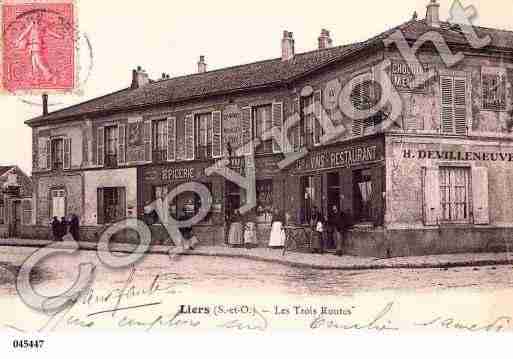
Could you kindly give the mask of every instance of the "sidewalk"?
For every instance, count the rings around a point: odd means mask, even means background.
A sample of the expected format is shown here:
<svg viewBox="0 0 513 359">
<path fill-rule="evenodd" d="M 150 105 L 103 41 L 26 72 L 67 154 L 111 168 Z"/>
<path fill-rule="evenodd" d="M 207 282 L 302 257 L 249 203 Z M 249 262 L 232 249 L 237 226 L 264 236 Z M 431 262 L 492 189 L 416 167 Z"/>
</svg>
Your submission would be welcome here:
<svg viewBox="0 0 513 359">
<path fill-rule="evenodd" d="M 224 247 L 201 246 L 193 250 L 181 254 L 185 255 L 212 256 L 235 258 L 240 258 L 281 264 L 289 266 L 325 270 L 353 270 L 394 269 L 405 268 L 407 269 L 469 267 L 496 265 L 513 265 L 513 254 L 505 253 L 477 253 L 437 255 L 383 259 L 364 257 L 345 256 L 339 257 L 329 253 L 324 255 L 303 253 L 287 252 L 283 257 L 282 250 L 263 248 L 249 249 Z M 10 238 L 8 239 L 0 239 L 0 246 L 21 246 L 38 248 L 49 244 L 56 243 L 63 248 L 71 246 L 68 242 L 56 242 L 45 240 L 35 240 Z M 127 253 L 132 253 L 136 246 L 132 244 L 111 244 L 112 252 Z M 154 254 L 168 255 L 171 247 L 162 245 L 154 245 L 150 247 L 149 253 Z M 93 242 L 79 242 L 80 248 L 84 250 L 96 250 L 97 244 Z"/>
</svg>

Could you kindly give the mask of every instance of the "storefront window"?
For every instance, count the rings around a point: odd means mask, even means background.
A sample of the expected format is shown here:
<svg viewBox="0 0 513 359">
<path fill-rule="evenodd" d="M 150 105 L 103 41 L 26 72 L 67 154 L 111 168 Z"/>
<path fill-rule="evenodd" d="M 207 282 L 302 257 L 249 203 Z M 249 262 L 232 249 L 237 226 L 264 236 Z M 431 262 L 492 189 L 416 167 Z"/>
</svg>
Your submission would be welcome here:
<svg viewBox="0 0 513 359">
<path fill-rule="evenodd" d="M 260 180 L 256 182 L 256 195 L 257 199 L 256 218 L 257 222 L 264 223 L 270 223 L 272 218 L 273 202 L 273 185 L 272 180 Z"/>
<path fill-rule="evenodd" d="M 169 211 L 172 216 L 176 219 L 180 218 L 184 214 L 190 218 L 198 214 L 202 205 L 201 199 L 199 195 L 195 192 L 183 192 L 176 196 L 169 205 L 170 207 Z M 207 213 L 209 214 L 199 223 L 206 224 L 210 223 L 211 217 L 211 213 Z M 211 183 L 200 183 L 207 187 L 211 194 L 212 185 Z"/>
<path fill-rule="evenodd" d="M 308 176 L 301 178 L 302 198 L 302 206 L 298 215 L 298 222 L 305 224 L 309 224 L 313 214 L 316 211 L 320 212 L 322 209 L 321 201 L 322 193 L 322 176 Z"/>
<path fill-rule="evenodd" d="M 367 222 L 372 220 L 372 205 L 373 187 L 372 180 L 371 171 L 367 169 L 368 170 L 359 170 L 355 171 L 353 176 L 354 190 L 354 210 L 355 220 L 358 222 Z"/>
</svg>

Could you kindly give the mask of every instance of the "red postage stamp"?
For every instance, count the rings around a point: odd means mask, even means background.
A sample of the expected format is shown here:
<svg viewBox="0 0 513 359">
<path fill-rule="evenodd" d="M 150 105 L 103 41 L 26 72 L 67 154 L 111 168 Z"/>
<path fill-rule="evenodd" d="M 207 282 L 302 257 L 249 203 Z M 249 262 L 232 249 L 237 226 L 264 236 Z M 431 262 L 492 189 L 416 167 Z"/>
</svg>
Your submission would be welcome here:
<svg viewBox="0 0 513 359">
<path fill-rule="evenodd" d="M 0 48 L 1 54 L 0 86 L 3 92 L 16 93 L 60 93 L 73 91 L 77 84 L 77 69 L 76 24 L 75 3 L 71 0 L 57 0 L 52 2 L 33 0 L 4 0 L 0 5 L 0 17 L 2 32 Z"/>
</svg>

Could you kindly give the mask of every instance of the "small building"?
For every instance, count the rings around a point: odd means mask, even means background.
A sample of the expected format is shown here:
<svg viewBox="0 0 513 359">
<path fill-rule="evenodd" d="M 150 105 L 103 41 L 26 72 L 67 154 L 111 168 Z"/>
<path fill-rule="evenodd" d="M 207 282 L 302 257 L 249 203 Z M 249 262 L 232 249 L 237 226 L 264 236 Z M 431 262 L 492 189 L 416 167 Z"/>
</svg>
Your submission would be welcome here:
<svg viewBox="0 0 513 359">
<path fill-rule="evenodd" d="M 74 213 L 80 216 L 85 238 L 92 238 L 109 224 L 125 218 L 144 218 L 147 206 L 184 183 L 197 182 L 207 187 L 212 194 L 211 212 L 194 229 L 205 243 L 223 243 L 230 214 L 248 201 L 248 192 L 221 173 L 209 171 L 220 159 L 228 160 L 230 170 L 243 175 L 254 169 L 257 202 L 246 217 L 256 223 L 263 246 L 267 240 L 273 208 L 286 212 L 298 224 L 307 224 L 314 208 L 327 215 L 334 205 L 351 215 L 354 223 L 344 249 L 349 254 L 381 257 L 475 251 L 501 251 L 510 248 L 513 236 L 513 31 L 474 27 L 478 38 L 491 40 L 478 48 L 469 42 L 462 27 L 439 20 L 439 3 L 429 1 L 425 19 L 414 18 L 364 42 L 333 47 L 330 31 L 322 29 L 317 50 L 295 54 L 293 32 L 283 31 L 281 57 L 207 72 L 205 57 L 201 55 L 197 73 L 179 77 L 151 80 L 142 68 L 133 69 L 128 88 L 26 121 L 33 131 L 33 169 L 37 225 L 46 225 L 51 216 Z M 196 213 L 202 203 L 192 191 L 177 196 L 166 209 L 173 217 L 183 208 Z M 464 55 L 449 64 L 438 51 L 442 42 L 454 54 Z M 400 46 L 415 47 L 416 65 L 406 62 Z M 155 239 L 167 241 L 163 227 L 157 221 L 151 226 Z M 365 117 L 354 117 L 354 112 L 368 110 L 382 103 L 380 110 Z M 328 141 L 323 140 L 332 130 L 341 128 L 345 131 Z M 271 127 L 278 130 L 277 139 L 263 136 Z M 400 113 L 394 114 L 391 97 L 399 99 Z M 389 79 L 390 86 L 385 94 L 380 81 Z M 325 129 L 321 119 L 329 119 L 332 128 Z M 392 115 L 396 116 L 391 126 L 383 126 Z M 424 83 L 416 83 L 423 76 L 429 76 Z M 255 138 L 259 144 L 246 147 Z M 283 160 L 295 158 L 282 167 Z"/>
<path fill-rule="evenodd" d="M 0 237 L 27 237 L 28 232 L 27 228 L 30 228 L 35 222 L 34 202 L 32 182 L 31 178 L 22 171 L 19 167 L 14 165 L 10 166 L 0 166 Z"/>
</svg>

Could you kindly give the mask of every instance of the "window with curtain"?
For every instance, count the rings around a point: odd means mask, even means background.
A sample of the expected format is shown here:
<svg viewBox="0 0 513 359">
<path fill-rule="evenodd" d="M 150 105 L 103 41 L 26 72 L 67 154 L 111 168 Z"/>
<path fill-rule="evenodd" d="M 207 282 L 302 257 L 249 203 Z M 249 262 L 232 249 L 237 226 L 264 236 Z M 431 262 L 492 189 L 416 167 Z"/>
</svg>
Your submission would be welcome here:
<svg viewBox="0 0 513 359">
<path fill-rule="evenodd" d="M 265 132 L 269 131 L 272 127 L 272 105 L 265 105 L 263 106 L 253 107 L 252 111 L 253 113 L 254 134 L 254 138 L 259 138 L 260 140 Z M 255 152 L 257 154 L 273 154 L 272 143 L 272 139 L 270 135 L 266 141 L 262 141 L 260 145 L 256 147 Z"/>
<path fill-rule="evenodd" d="M 206 159 L 211 158 L 212 138 L 211 133 L 209 134 L 209 128 L 211 132 L 212 124 L 211 123 L 212 117 L 211 113 L 207 113 L 203 114 L 199 114 L 195 116 L 195 149 L 196 159 Z"/>
<path fill-rule="evenodd" d="M 63 168 L 64 158 L 64 143 L 63 139 L 52 139 L 51 142 L 51 148 L 52 168 L 55 169 L 61 169 Z"/>
<path fill-rule="evenodd" d="M 118 126 L 109 126 L 105 128 L 105 164 L 108 166 L 117 166 L 118 162 L 117 156 L 118 150 Z"/>
<path fill-rule="evenodd" d="M 153 156 L 152 158 L 156 161 L 163 161 L 167 160 L 166 156 L 167 142 L 167 120 L 163 119 L 165 120 L 160 120 L 152 121 L 152 138 Z"/>
</svg>

